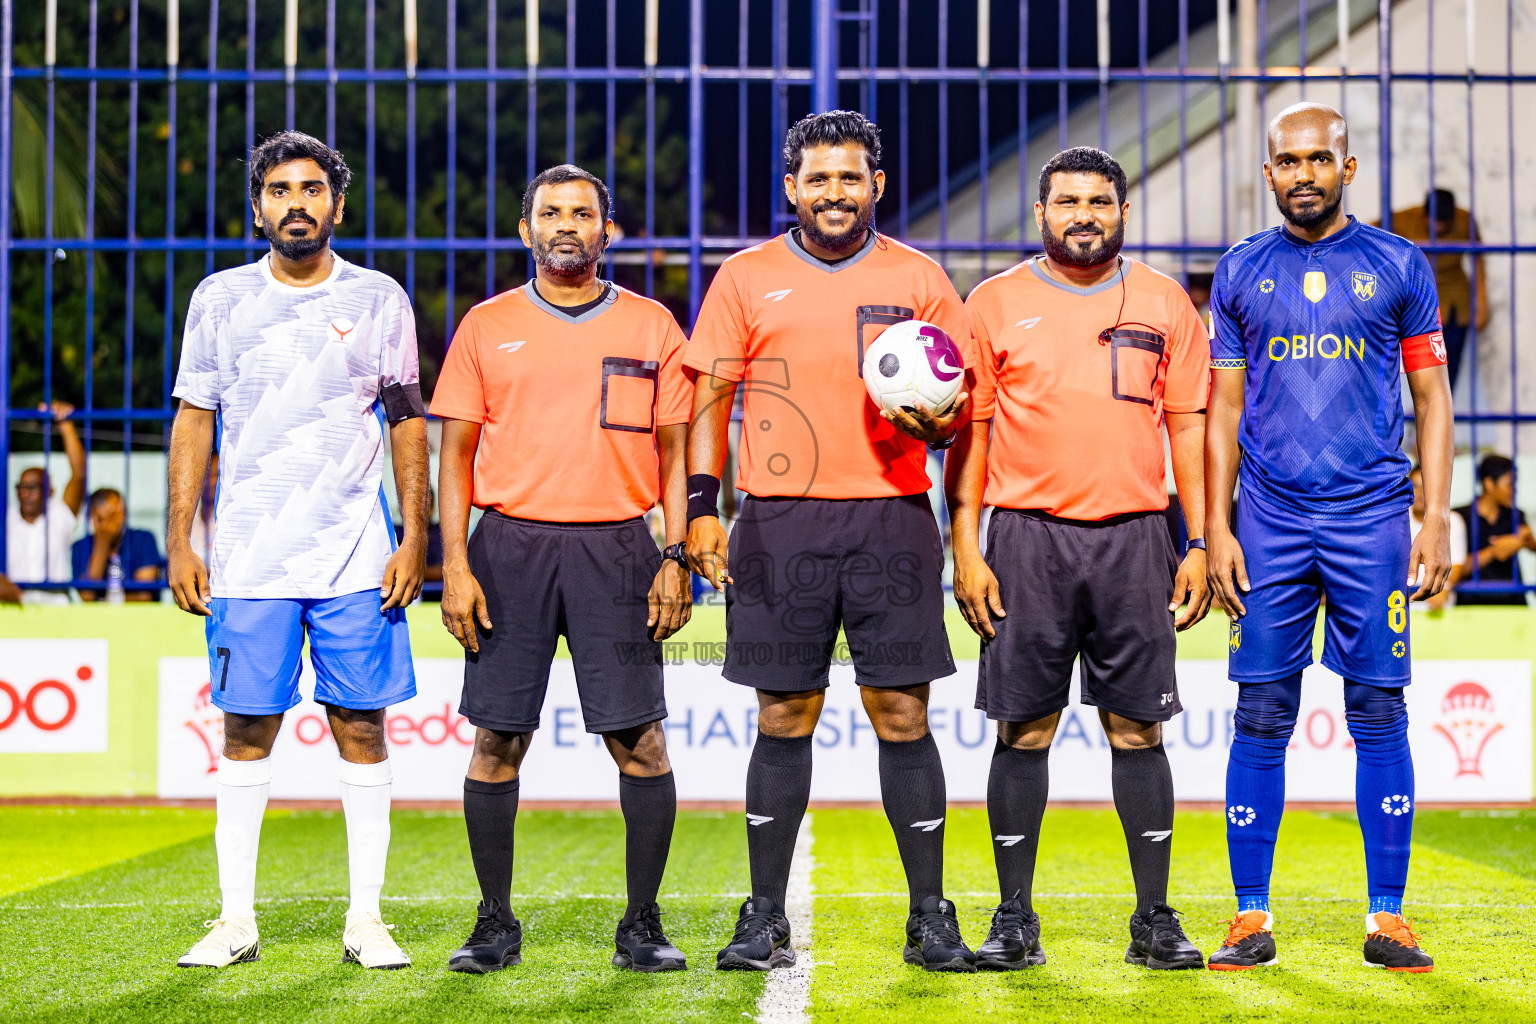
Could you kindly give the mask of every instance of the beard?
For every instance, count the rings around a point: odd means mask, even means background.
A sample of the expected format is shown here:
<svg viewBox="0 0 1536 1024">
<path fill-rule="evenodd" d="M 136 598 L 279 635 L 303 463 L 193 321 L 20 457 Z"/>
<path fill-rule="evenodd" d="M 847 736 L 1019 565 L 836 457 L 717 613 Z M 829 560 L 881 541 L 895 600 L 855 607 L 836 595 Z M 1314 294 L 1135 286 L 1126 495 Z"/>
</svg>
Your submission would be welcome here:
<svg viewBox="0 0 1536 1024">
<path fill-rule="evenodd" d="M 572 234 L 555 235 L 548 240 L 534 239 L 533 254 L 537 266 L 550 276 L 578 278 L 586 275 L 602 257 L 603 251 L 600 242 L 591 248 L 586 247 L 578 237 Z M 561 244 L 574 244 L 577 248 L 576 252 L 560 252 L 555 250 L 555 246 Z"/>
<path fill-rule="evenodd" d="M 1065 265 L 1083 268 L 1089 268 L 1103 265 L 1116 259 L 1123 245 L 1124 235 L 1124 225 L 1123 220 L 1112 235 L 1105 235 L 1101 228 L 1097 231 L 1099 242 L 1096 247 L 1092 245 L 1085 249 L 1081 249 L 1068 242 L 1064 235 L 1054 235 L 1047 226 L 1042 232 L 1042 239 L 1047 256 L 1053 261 Z"/>
<path fill-rule="evenodd" d="M 873 204 L 863 208 L 847 200 L 839 202 L 819 201 L 811 205 L 797 204 L 796 215 L 798 223 L 804 235 L 819 248 L 834 252 L 841 252 L 848 248 L 855 239 L 861 242 L 873 219 Z M 821 229 L 817 221 L 816 214 L 835 209 L 854 214 L 849 227 L 834 233 L 830 233 Z"/>
<path fill-rule="evenodd" d="M 1335 216 L 1342 203 L 1343 184 L 1341 180 L 1333 190 L 1321 190 L 1311 186 L 1299 187 L 1288 190 L 1283 197 L 1277 190 L 1275 194 L 1276 205 L 1286 221 L 1300 228 L 1310 229 L 1326 223 Z M 1296 196 L 1300 192 L 1322 195 L 1322 202 L 1309 211 L 1296 212 L 1290 204 L 1290 200 Z"/>
<path fill-rule="evenodd" d="M 333 217 L 320 224 L 305 214 L 291 212 L 274 228 L 263 221 L 262 232 L 274 250 L 287 260 L 299 262 L 314 256 L 328 245 L 333 233 L 335 221 Z M 293 238 L 284 234 L 283 228 L 294 221 L 318 226 L 318 230 L 312 236 L 301 238 Z"/>
</svg>

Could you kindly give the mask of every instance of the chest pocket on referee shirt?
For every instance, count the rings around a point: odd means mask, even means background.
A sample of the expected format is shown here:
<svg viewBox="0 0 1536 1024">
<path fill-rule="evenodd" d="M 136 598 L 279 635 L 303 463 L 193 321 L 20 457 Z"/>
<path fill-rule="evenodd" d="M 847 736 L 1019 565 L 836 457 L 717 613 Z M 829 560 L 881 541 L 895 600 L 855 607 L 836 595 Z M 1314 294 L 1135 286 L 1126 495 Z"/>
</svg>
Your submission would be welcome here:
<svg viewBox="0 0 1536 1024">
<path fill-rule="evenodd" d="M 1113 331 L 1110 342 L 1113 398 L 1148 405 L 1154 405 L 1155 388 L 1166 346 L 1165 337 L 1150 330 L 1118 328 Z"/>
<path fill-rule="evenodd" d="M 653 431 L 655 405 L 657 396 L 659 369 L 659 362 L 609 356 L 602 360 L 602 393 L 600 411 L 600 424 L 604 429 L 648 433 Z"/>
</svg>

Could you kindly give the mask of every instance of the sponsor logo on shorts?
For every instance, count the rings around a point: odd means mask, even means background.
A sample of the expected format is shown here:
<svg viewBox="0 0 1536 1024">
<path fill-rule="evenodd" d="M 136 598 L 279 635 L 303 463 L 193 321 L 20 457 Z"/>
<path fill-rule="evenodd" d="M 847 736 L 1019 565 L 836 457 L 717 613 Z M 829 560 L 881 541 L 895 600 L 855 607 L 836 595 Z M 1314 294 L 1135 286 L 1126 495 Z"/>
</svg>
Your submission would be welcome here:
<svg viewBox="0 0 1536 1024">
<path fill-rule="evenodd" d="M 1229 651 L 1234 653 L 1240 650 L 1242 639 L 1242 630 L 1240 622 L 1231 619 L 1229 627 Z"/>
</svg>

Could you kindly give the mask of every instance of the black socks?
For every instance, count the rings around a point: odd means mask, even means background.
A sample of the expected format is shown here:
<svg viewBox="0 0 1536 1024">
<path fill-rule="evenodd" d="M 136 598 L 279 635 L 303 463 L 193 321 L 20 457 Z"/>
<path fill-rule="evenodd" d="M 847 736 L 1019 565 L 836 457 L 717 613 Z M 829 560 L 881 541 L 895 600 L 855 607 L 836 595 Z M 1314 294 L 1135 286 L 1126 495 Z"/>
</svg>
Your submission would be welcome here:
<svg viewBox="0 0 1536 1024">
<path fill-rule="evenodd" d="M 946 812 L 946 788 L 940 752 L 930 732 L 917 740 L 905 742 L 879 740 L 879 773 L 884 807 L 893 830 L 908 882 L 910 902 L 913 909 L 927 896 L 942 896 L 944 824 Z"/>
<path fill-rule="evenodd" d="M 1114 800 L 1125 833 L 1137 896 L 1137 914 L 1146 914 L 1154 903 L 1166 903 L 1174 812 L 1174 793 L 1170 767 L 1163 744 L 1148 748 L 1133 750 L 1112 749 L 1112 780 Z"/>
<path fill-rule="evenodd" d="M 620 803 L 626 827 L 626 873 L 628 896 L 627 915 L 645 904 L 655 903 L 665 869 L 676 816 L 676 790 L 674 774 L 670 771 L 659 777 L 640 777 L 620 774 Z"/>
<path fill-rule="evenodd" d="M 746 782 L 746 811 L 752 896 L 772 898 L 780 908 L 784 906 L 794 850 L 801 821 L 808 805 L 812 772 L 812 737 L 781 738 L 759 733 L 751 755 Z"/>
<path fill-rule="evenodd" d="M 510 908 L 510 895 L 514 858 L 514 830 L 519 798 L 519 780 L 515 778 L 507 782 L 491 783 L 465 778 L 463 804 L 473 864 L 484 902 L 498 901 L 502 908 Z"/>
<path fill-rule="evenodd" d="M 1026 910 L 1032 910 L 1032 886 L 1042 822 L 1049 791 L 1049 749 L 1028 750 L 1009 747 L 999 740 L 995 748 L 989 777 L 987 803 L 1001 897 L 1004 902 L 1017 894 Z"/>
</svg>

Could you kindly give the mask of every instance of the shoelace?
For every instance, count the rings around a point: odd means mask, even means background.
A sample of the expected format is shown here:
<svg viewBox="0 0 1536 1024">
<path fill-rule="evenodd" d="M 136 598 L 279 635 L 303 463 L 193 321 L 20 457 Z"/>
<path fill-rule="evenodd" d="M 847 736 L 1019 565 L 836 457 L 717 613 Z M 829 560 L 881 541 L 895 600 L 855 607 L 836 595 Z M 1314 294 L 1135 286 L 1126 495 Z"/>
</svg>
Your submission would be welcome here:
<svg viewBox="0 0 1536 1024">
<path fill-rule="evenodd" d="M 995 936 L 1001 932 L 1014 929 L 1022 929 L 1028 921 L 1028 915 L 1020 909 L 1015 909 L 1006 904 L 997 907 L 994 911 L 991 927 L 991 935 Z"/>
<path fill-rule="evenodd" d="M 1416 948 L 1418 944 L 1418 936 L 1412 930 L 1411 926 L 1412 922 L 1407 920 L 1402 915 L 1395 915 L 1387 929 L 1378 929 L 1374 934 L 1407 948 Z M 1399 936 L 1406 936 L 1406 942 Z"/>
<path fill-rule="evenodd" d="M 654 904 L 649 904 L 636 911 L 630 922 L 631 928 L 640 933 L 649 940 L 664 940 L 665 936 L 661 928 L 659 907 Z"/>
<path fill-rule="evenodd" d="M 753 941 L 766 936 L 771 939 L 776 923 L 776 915 L 766 914 L 750 914 L 738 921 L 735 938 L 738 943 Z"/>
<path fill-rule="evenodd" d="M 1185 937 L 1180 921 L 1182 914 L 1174 908 L 1165 904 L 1155 904 L 1147 918 L 1154 931 L 1165 930 L 1174 932 L 1181 938 Z"/>
<path fill-rule="evenodd" d="M 955 944 L 960 944 L 961 938 L 957 921 L 944 914 L 937 913 L 923 915 L 920 919 L 921 927 L 924 938 Z"/>
<path fill-rule="evenodd" d="M 510 928 L 494 913 L 480 915 L 469 937 L 464 944 L 465 946 L 486 945 L 492 943 L 497 936 L 509 932 Z"/>
<path fill-rule="evenodd" d="M 1258 917 L 1258 923 L 1250 928 L 1245 921 L 1245 913 L 1239 912 L 1230 920 L 1222 920 L 1221 923 L 1227 925 L 1229 929 L 1227 937 L 1223 943 L 1223 947 L 1234 947 L 1240 944 L 1243 940 L 1265 930 L 1262 926 L 1263 919 L 1262 915 Z"/>
<path fill-rule="evenodd" d="M 386 924 L 378 917 L 368 913 L 359 921 L 355 922 L 354 927 L 363 934 L 359 937 L 380 943 L 396 945 L 390 933 L 395 928 L 395 924 Z"/>
</svg>

